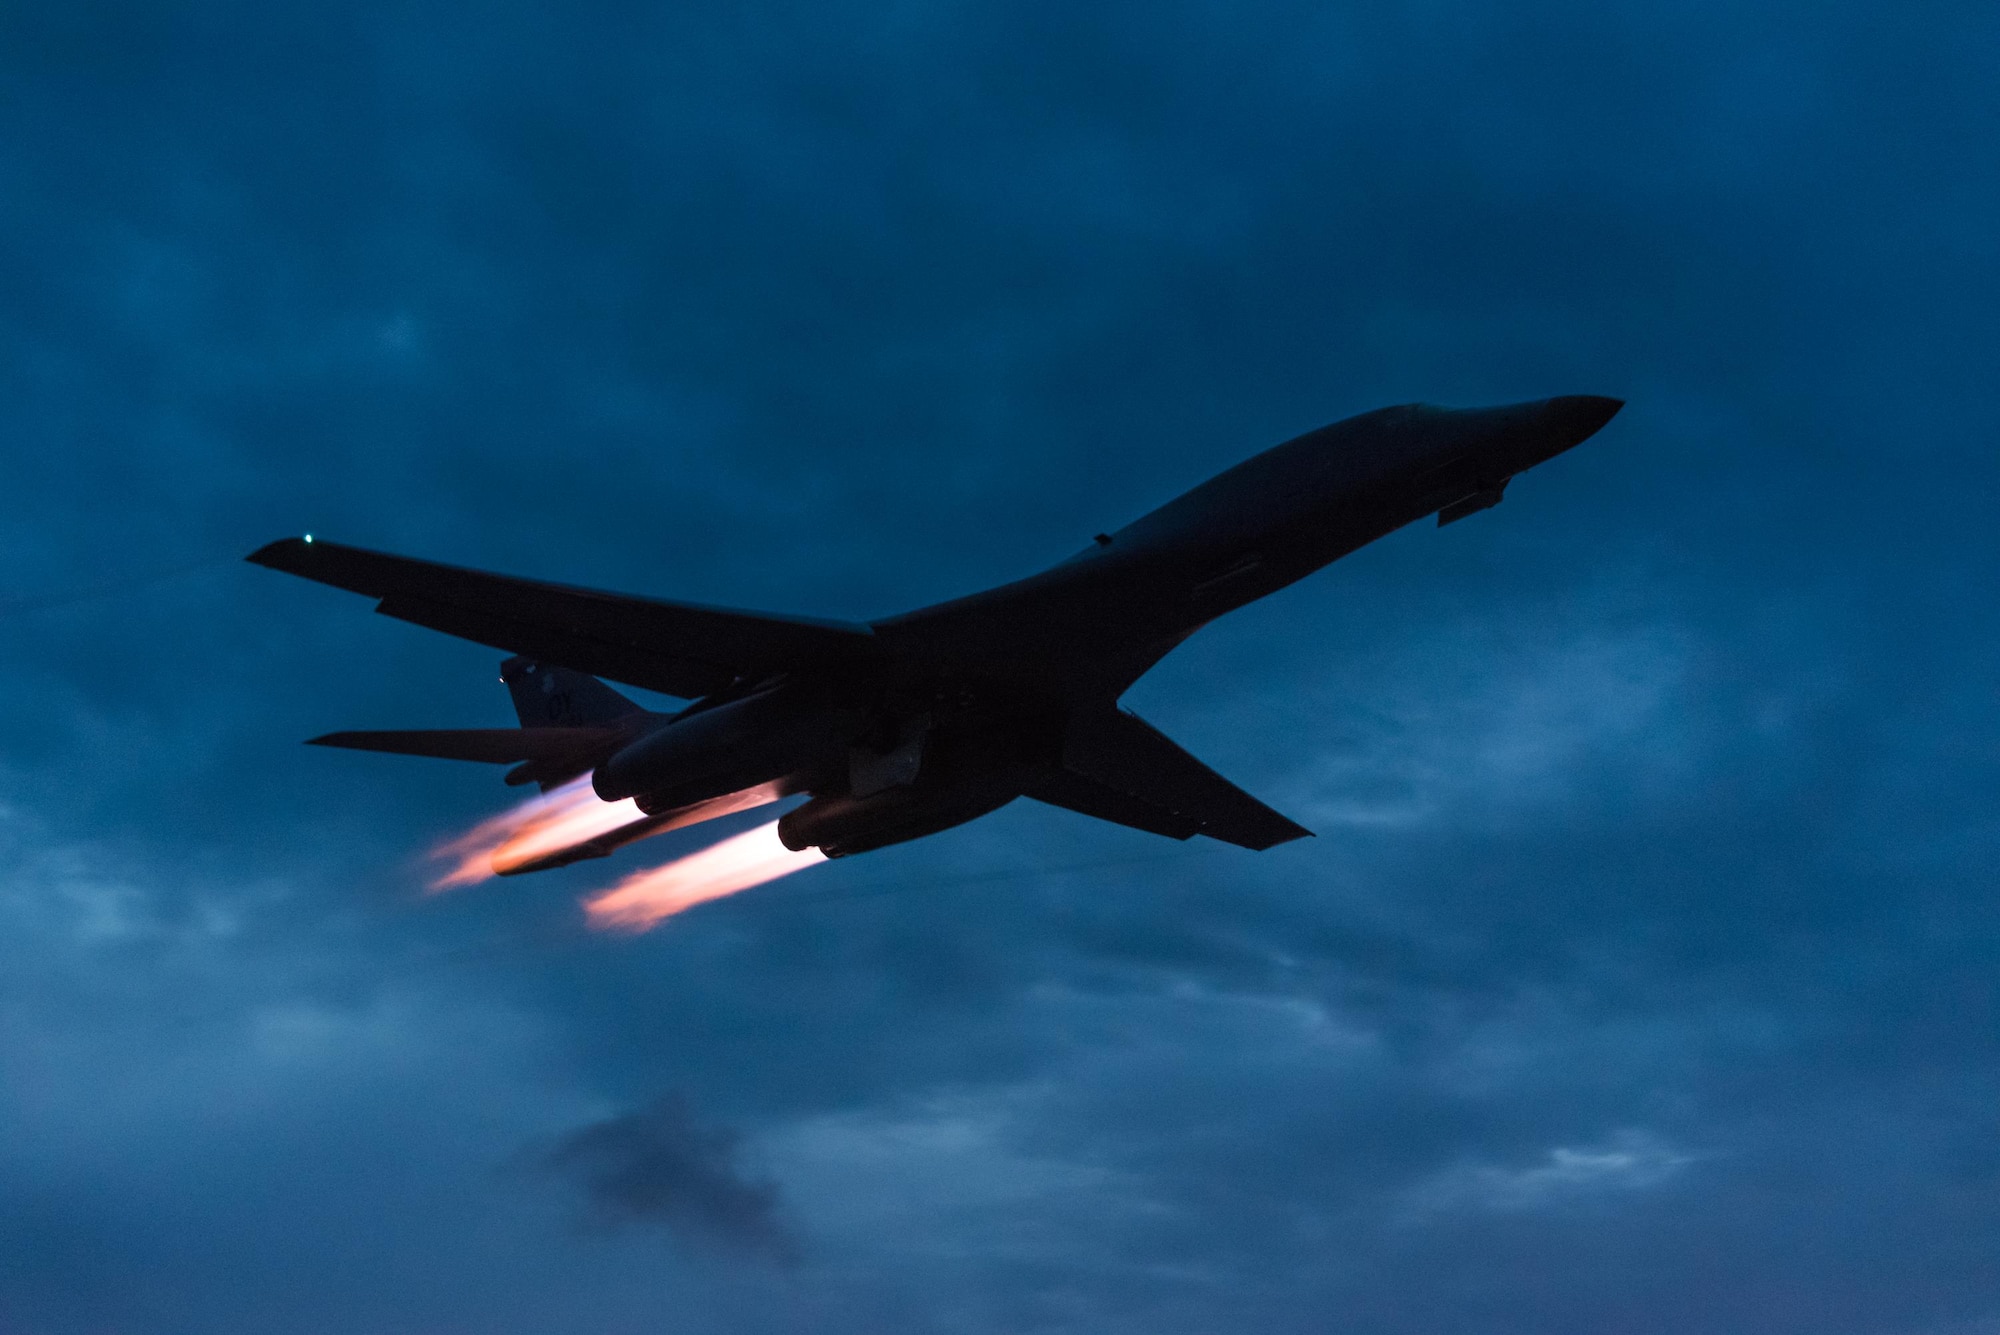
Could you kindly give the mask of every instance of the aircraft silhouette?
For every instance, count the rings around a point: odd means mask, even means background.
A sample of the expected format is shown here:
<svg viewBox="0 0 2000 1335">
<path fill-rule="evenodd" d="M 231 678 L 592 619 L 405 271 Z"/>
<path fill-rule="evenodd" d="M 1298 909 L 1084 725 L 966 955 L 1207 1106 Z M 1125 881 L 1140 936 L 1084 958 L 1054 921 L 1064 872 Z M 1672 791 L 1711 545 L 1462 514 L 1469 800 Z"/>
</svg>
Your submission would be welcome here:
<svg viewBox="0 0 2000 1335">
<path fill-rule="evenodd" d="M 302 538 L 269 543 L 247 560 L 378 599 L 377 612 L 513 653 L 503 666 L 521 728 L 341 733 L 312 739 L 322 745 L 515 765 L 506 782 L 553 787 L 588 773 L 599 798 L 634 800 L 647 819 L 512 870 L 537 870 L 607 853 L 631 840 L 795 794 L 810 796 L 777 823 L 784 844 L 840 857 L 903 842 L 968 822 L 1022 796 L 1176 839 L 1200 834 L 1258 851 L 1311 833 L 1212 771 L 1117 702 L 1142 674 L 1200 627 L 1430 513 L 1443 525 L 1499 503 L 1510 478 L 1590 438 L 1623 406 L 1616 398 L 1572 396 L 1487 409 L 1387 408 L 1338 422 L 1254 456 L 1043 572 L 967 597 L 869 623 L 760 614 L 519 579 Z M 599 677 L 692 701 L 673 714 L 641 709 Z"/>
</svg>

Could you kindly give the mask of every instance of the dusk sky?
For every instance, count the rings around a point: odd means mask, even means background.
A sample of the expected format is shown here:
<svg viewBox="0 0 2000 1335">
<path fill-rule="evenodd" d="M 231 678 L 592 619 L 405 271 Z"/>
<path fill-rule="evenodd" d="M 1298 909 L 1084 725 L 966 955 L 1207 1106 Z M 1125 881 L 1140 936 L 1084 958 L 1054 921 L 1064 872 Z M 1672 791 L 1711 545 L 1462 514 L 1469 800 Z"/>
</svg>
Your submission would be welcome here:
<svg viewBox="0 0 2000 1335">
<path fill-rule="evenodd" d="M 70 0 L 0 6 L 0 1326 L 3 1335 L 738 1332 L 1993 1335 L 2000 1330 L 2000 627 L 1991 611 L 2000 569 L 2000 7 L 1987 3 L 1590 3 L 189 4 Z M 735 827 L 686 831 L 572 868 L 426 896 L 426 851 L 519 798 L 491 767 L 301 747 L 331 729 L 511 726 L 497 652 L 370 614 L 369 601 L 241 563 L 261 543 L 296 533 L 576 584 L 803 615 L 875 619 L 1030 574 L 1255 451 L 1389 403 L 1483 406 L 1560 394 L 1626 398 L 1612 425 L 1461 525 L 1414 525 L 1199 633 L 1132 690 L 1131 707 L 1318 837 L 1264 852 L 1153 837 L 1026 801 L 936 838 L 824 865 L 625 936 L 588 930 L 579 900 Z"/>
</svg>

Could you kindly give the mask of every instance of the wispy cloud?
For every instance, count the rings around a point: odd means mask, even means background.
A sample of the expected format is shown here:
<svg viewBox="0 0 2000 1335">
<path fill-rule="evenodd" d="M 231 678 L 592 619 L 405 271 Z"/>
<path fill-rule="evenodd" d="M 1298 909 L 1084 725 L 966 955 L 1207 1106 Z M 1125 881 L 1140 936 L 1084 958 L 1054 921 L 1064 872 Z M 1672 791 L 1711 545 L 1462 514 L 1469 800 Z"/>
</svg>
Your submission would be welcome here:
<svg viewBox="0 0 2000 1335">
<path fill-rule="evenodd" d="M 1591 1203 L 1604 1197 L 1650 1189 L 1669 1182 L 1702 1157 L 1679 1148 L 1644 1130 L 1623 1130 L 1602 1143 L 1555 1146 L 1528 1162 L 1511 1164 L 1475 1162 L 1452 1166 L 1410 1188 L 1404 1195 L 1405 1220 L 1465 1212 L 1528 1212 Z"/>
</svg>

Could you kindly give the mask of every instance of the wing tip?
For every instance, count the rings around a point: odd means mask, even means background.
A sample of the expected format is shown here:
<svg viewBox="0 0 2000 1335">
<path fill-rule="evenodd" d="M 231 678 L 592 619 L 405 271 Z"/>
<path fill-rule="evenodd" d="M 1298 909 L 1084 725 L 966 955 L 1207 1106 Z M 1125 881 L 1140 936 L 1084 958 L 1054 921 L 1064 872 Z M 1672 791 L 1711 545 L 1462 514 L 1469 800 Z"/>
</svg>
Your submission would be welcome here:
<svg viewBox="0 0 2000 1335">
<path fill-rule="evenodd" d="M 1231 839 L 1225 840 L 1257 852 L 1264 852 L 1276 847 L 1303 839 L 1317 838 L 1315 833 L 1302 827 L 1296 827 L 1280 833 L 1259 835 L 1255 842 L 1245 839 Z M 1203 834 L 1210 833 L 1204 829 Z"/>
<path fill-rule="evenodd" d="M 1302 839 L 1317 838 L 1316 833 L 1274 811 L 1268 811 L 1273 820 L 1257 822 L 1255 829 L 1234 821 L 1217 821 L 1205 823 L 1197 832 L 1207 837 L 1255 852 L 1263 852 L 1275 847 Z"/>
<path fill-rule="evenodd" d="M 314 541 L 310 535 L 280 539 L 266 544 L 243 558 L 246 562 L 287 572 L 297 569 L 303 562 Z"/>
</svg>

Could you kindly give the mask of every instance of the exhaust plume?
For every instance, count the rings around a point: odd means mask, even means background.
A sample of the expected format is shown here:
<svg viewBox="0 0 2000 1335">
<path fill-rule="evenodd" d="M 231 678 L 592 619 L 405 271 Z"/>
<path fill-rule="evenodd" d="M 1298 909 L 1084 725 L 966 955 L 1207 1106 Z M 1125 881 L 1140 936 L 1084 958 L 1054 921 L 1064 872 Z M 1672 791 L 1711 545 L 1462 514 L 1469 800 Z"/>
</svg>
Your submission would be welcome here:
<svg viewBox="0 0 2000 1335">
<path fill-rule="evenodd" d="M 607 804 L 596 796 L 588 774 L 480 823 L 465 834 L 434 849 L 431 857 L 453 864 L 430 883 L 433 891 L 475 884 L 547 856 L 648 819 L 631 798 Z"/>
<path fill-rule="evenodd" d="M 824 855 L 816 847 L 796 852 L 785 847 L 778 837 L 776 821 L 732 837 L 657 868 L 636 873 L 583 903 L 591 926 L 601 929 L 641 932 L 694 905 L 749 889 L 824 861 Z"/>
</svg>

